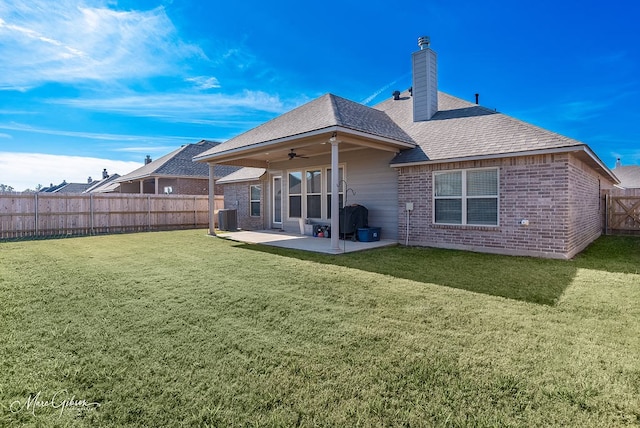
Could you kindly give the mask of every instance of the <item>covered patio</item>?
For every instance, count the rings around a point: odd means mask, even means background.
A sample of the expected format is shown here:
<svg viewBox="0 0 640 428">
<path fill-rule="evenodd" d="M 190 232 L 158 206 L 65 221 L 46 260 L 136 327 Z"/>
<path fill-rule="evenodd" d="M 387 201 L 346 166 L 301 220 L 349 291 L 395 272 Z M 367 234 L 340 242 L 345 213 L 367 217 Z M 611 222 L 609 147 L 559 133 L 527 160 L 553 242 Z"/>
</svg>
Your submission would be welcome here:
<svg viewBox="0 0 640 428">
<path fill-rule="evenodd" d="M 231 232 L 223 231 L 217 232 L 217 237 L 245 243 L 268 245 L 283 248 L 294 249 L 327 254 L 339 254 L 360 251 L 389 246 L 397 245 L 397 241 L 393 240 L 382 240 L 370 242 L 365 242 L 346 240 L 339 240 L 339 248 L 336 249 L 326 244 L 329 239 L 289 233 L 272 230 L 263 230 L 259 231 L 239 231 Z"/>
<path fill-rule="evenodd" d="M 369 226 L 381 228 L 384 237 L 397 243 L 398 218 L 398 199 L 397 172 L 388 165 L 400 150 L 414 148 L 416 143 L 385 113 L 333 95 L 327 94 L 229 140 L 194 158 L 195 162 L 208 162 L 211 172 L 216 165 L 229 165 L 264 169 L 264 175 L 249 184 L 254 186 L 258 196 L 253 202 L 260 214 L 244 215 L 241 219 L 261 222 L 261 227 L 245 226 L 245 229 L 297 231 L 300 220 L 311 220 L 315 224 L 327 225 L 334 231 L 340 230 L 340 209 L 349 203 L 366 207 L 369 211 Z M 330 239 L 315 240 L 324 253 L 338 254 L 350 245 L 338 240 L 338 234 L 332 234 Z M 225 210 L 249 206 L 249 201 L 238 197 L 225 199 Z M 210 234 L 215 235 L 213 209 L 210 208 Z M 214 181 L 210 172 L 210 200 L 214 199 Z M 274 241 L 273 236 L 266 241 Z"/>
</svg>

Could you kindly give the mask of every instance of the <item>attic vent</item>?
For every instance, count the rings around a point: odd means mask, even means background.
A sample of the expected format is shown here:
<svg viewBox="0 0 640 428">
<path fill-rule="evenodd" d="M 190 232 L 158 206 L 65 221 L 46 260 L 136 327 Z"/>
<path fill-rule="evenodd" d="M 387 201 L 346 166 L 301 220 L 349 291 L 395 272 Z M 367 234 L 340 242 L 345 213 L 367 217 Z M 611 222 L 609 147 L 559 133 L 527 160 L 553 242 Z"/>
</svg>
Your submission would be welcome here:
<svg viewBox="0 0 640 428">
<path fill-rule="evenodd" d="M 395 100 L 399 100 L 400 98 L 400 93 L 401 95 L 400 91 L 396 90 L 395 90 L 392 95 L 393 95 L 393 99 Z"/>
</svg>

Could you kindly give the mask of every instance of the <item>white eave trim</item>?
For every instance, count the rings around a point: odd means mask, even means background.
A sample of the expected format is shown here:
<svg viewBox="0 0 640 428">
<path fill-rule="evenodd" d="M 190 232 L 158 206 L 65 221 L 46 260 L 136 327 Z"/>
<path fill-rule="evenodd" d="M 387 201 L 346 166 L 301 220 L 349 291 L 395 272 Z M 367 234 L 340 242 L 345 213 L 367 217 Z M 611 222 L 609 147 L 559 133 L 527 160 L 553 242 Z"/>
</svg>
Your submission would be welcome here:
<svg viewBox="0 0 640 428">
<path fill-rule="evenodd" d="M 349 135 L 373 139 L 377 141 L 393 145 L 399 148 L 412 148 L 416 147 L 416 143 L 405 142 L 385 137 L 378 136 L 368 133 L 338 126 L 332 126 L 322 129 L 294 135 L 268 141 L 240 147 L 219 152 L 210 155 L 200 156 L 194 156 L 192 161 L 201 162 L 209 162 L 219 158 L 224 158 L 230 155 L 244 152 L 284 143 L 300 139 L 313 137 L 334 132 L 340 132 Z"/>
<path fill-rule="evenodd" d="M 402 163 L 396 163 L 389 165 L 393 168 L 416 166 L 434 164 L 472 161 L 492 159 L 551 154 L 574 152 L 584 152 L 611 178 L 614 183 L 620 183 L 619 179 L 612 172 L 597 156 L 585 143 L 584 145 L 570 146 L 557 148 L 534 150 L 527 151 L 484 155 L 442 159 Z"/>
</svg>

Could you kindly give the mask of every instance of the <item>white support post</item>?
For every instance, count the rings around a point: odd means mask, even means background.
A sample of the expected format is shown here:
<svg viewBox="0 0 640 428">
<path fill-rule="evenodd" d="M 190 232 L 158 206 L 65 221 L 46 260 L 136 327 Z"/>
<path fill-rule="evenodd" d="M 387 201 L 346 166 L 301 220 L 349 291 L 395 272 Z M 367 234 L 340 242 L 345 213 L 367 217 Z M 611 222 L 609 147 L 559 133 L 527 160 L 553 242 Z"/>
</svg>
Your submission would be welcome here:
<svg viewBox="0 0 640 428">
<path fill-rule="evenodd" d="M 331 186 L 332 186 L 331 193 L 331 250 L 338 251 L 340 250 L 339 239 L 339 190 L 340 186 L 339 177 L 339 141 L 332 137 L 331 140 Z"/>
<path fill-rule="evenodd" d="M 215 229 L 215 181 L 214 170 L 215 164 L 211 163 L 208 163 L 209 167 L 209 235 L 216 236 Z"/>
<path fill-rule="evenodd" d="M 155 194 L 158 195 L 159 193 L 159 179 L 160 178 L 156 177 L 154 179 L 155 190 Z"/>
</svg>

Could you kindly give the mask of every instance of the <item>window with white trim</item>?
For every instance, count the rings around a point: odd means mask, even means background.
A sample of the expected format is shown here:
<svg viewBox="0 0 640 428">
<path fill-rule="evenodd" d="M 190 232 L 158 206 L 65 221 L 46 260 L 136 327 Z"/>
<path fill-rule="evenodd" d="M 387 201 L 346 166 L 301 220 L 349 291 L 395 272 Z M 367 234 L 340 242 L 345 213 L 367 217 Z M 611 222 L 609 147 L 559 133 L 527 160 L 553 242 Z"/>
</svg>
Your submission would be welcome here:
<svg viewBox="0 0 640 428">
<path fill-rule="evenodd" d="M 306 179 L 306 217 L 309 218 L 320 219 L 322 215 L 322 187 L 321 189 L 322 181 L 321 177 L 322 175 L 321 169 L 315 170 L 307 170 L 305 175 Z"/>
<path fill-rule="evenodd" d="M 302 218 L 302 172 L 298 171 L 288 172 L 288 184 L 289 206 L 289 218 Z"/>
<path fill-rule="evenodd" d="M 447 224 L 493 226 L 498 226 L 498 168 L 476 169 L 434 172 L 433 177 L 434 217 L 434 224 Z"/>
<path fill-rule="evenodd" d="M 250 216 L 255 217 L 260 217 L 261 213 L 261 185 L 250 185 Z"/>
<path fill-rule="evenodd" d="M 331 168 L 327 168 L 326 171 L 327 180 L 326 201 L 326 218 L 329 219 L 331 218 L 331 195 L 334 188 L 331 182 L 332 178 L 331 175 L 332 171 Z M 343 167 L 338 167 L 339 177 L 339 208 L 342 208 L 343 204 L 344 192 L 344 171 Z"/>
</svg>

